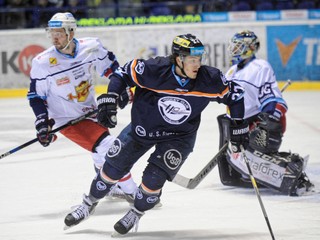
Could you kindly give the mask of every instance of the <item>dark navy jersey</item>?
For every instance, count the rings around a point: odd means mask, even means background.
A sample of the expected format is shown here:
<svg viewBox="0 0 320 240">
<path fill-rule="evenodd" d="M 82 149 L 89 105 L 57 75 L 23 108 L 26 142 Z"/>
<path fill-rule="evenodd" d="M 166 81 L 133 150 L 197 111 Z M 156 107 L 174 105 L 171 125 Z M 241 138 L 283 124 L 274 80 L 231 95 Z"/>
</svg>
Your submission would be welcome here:
<svg viewBox="0 0 320 240">
<path fill-rule="evenodd" d="M 244 110 L 243 103 L 243 92 L 242 88 L 236 85 L 231 85 L 226 82 L 222 73 L 217 68 L 206 66 L 201 66 L 198 72 L 196 79 L 185 79 L 175 74 L 174 66 L 170 61 L 170 57 L 158 57 L 156 58 L 147 60 L 135 59 L 126 64 L 122 69 L 121 73 L 112 75 L 109 86 L 109 92 L 115 92 L 119 93 L 123 91 L 123 87 L 127 86 L 136 87 L 131 113 L 131 119 L 133 131 L 140 140 L 153 140 L 160 141 L 189 135 L 194 133 L 198 130 L 201 119 L 201 113 L 211 100 L 228 105 L 230 110 L 231 117 L 235 119 L 242 119 Z"/>
</svg>

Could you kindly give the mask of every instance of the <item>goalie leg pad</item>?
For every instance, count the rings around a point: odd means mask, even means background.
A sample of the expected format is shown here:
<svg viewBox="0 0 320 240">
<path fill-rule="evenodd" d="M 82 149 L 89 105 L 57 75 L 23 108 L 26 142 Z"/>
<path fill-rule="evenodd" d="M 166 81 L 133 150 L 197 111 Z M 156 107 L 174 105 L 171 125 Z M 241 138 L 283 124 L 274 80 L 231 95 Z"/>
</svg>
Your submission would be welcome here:
<svg viewBox="0 0 320 240">
<path fill-rule="evenodd" d="M 220 115 L 217 118 L 219 129 L 220 136 L 219 139 L 219 149 L 221 149 L 221 148 L 224 144 L 230 140 L 230 119 L 224 114 Z"/>
<path fill-rule="evenodd" d="M 252 185 L 243 182 L 241 179 L 241 174 L 232 168 L 232 167 L 228 162 L 226 156 L 227 155 L 224 155 L 220 157 L 218 161 L 218 165 L 220 180 L 223 185 L 230 186 L 250 187 Z M 221 150 L 221 148 L 224 144 L 230 140 L 230 119 L 224 114 L 217 116 L 217 118 L 219 129 L 220 136 L 219 139 L 219 147 Z"/>
</svg>

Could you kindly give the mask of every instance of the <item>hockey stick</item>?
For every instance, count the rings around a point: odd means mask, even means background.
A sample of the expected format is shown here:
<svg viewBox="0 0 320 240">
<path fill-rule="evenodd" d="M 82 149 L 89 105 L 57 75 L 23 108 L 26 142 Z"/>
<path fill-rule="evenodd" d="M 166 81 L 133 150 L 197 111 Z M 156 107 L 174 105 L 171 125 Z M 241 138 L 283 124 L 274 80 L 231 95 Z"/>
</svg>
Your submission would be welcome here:
<svg viewBox="0 0 320 240">
<path fill-rule="evenodd" d="M 249 161 L 245 153 L 245 151 L 242 145 L 240 145 L 241 151 L 247 167 L 251 181 L 256 193 L 261 208 L 265 219 L 269 229 L 269 231 L 273 240 L 275 240 L 275 239 L 270 223 L 265 209 L 261 198 L 257 184 L 252 172 L 249 162 Z"/>
<path fill-rule="evenodd" d="M 181 186 L 189 189 L 193 189 L 198 186 L 201 181 L 205 178 L 218 163 L 219 159 L 220 156 L 224 155 L 228 145 L 228 143 L 225 143 L 219 151 L 209 162 L 194 178 L 188 178 L 183 176 L 179 174 L 178 173 L 172 181 L 173 182 Z"/>
<path fill-rule="evenodd" d="M 73 120 L 72 120 L 65 124 L 49 132 L 51 133 L 55 133 L 69 126 L 70 126 L 74 125 L 87 118 L 88 117 L 92 116 L 93 114 L 97 113 L 97 110 L 96 110 L 89 112 L 82 116 Z M 12 154 L 38 141 L 38 138 L 35 138 L 31 140 L 9 151 L 5 153 L 0 155 L 0 159 L 1 159 Z"/>
<path fill-rule="evenodd" d="M 292 83 L 290 79 L 289 78 L 286 82 L 286 84 L 282 87 L 281 92 L 284 92 L 291 84 Z"/>
</svg>

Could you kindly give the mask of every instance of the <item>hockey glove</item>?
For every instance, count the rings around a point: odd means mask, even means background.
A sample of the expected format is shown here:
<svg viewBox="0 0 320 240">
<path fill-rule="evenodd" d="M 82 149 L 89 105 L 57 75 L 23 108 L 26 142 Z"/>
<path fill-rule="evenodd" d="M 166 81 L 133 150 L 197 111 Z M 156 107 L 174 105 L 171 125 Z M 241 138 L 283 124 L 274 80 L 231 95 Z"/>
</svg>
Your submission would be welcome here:
<svg viewBox="0 0 320 240">
<path fill-rule="evenodd" d="M 248 145 L 249 141 L 249 126 L 247 121 L 244 121 L 236 123 L 235 121 L 231 121 L 230 128 L 230 138 L 231 148 L 234 153 L 242 152 L 240 147 L 241 145 L 246 149 Z"/>
<path fill-rule="evenodd" d="M 53 142 L 57 139 L 57 135 L 53 134 L 55 133 L 50 133 L 51 129 L 54 124 L 55 123 L 53 119 L 48 120 L 47 116 L 40 116 L 39 118 L 38 116 L 35 122 L 35 126 L 37 131 L 37 136 L 38 140 L 43 147 L 45 147 L 49 146 L 51 142 Z"/>
<path fill-rule="evenodd" d="M 252 148 L 259 151 L 263 153 L 273 153 L 278 151 L 280 147 L 282 140 L 282 125 L 279 119 L 273 115 L 270 115 L 266 113 L 260 113 L 258 117 L 259 121 L 255 124 L 257 125 L 255 129 L 250 133 L 250 138 L 249 143 Z"/>
<path fill-rule="evenodd" d="M 98 107 L 98 111 L 97 118 L 99 123 L 104 126 L 110 128 L 114 128 L 117 124 L 117 116 L 116 118 L 117 112 L 117 102 L 118 95 L 114 93 L 107 93 L 109 94 L 104 94 L 100 95 L 97 99 Z"/>
<path fill-rule="evenodd" d="M 119 64 L 117 60 L 116 61 L 116 56 L 112 53 L 114 52 L 109 51 L 108 53 L 108 57 L 110 61 L 111 59 L 112 63 L 105 73 L 104 76 L 108 77 L 116 71 L 116 70 L 119 66 Z"/>
<path fill-rule="evenodd" d="M 118 104 L 118 105 L 120 108 L 121 109 L 126 108 L 124 107 L 130 103 L 132 103 L 133 99 L 133 94 L 134 96 L 133 92 L 130 87 L 127 87 L 125 91 L 123 91 L 119 97 Z"/>
</svg>

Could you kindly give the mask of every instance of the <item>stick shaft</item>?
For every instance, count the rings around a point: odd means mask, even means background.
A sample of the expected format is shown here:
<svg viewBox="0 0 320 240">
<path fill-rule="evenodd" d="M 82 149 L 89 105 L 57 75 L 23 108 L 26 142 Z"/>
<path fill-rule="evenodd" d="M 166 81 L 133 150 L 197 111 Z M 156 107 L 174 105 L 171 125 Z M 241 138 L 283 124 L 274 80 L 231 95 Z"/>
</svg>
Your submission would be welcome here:
<svg viewBox="0 0 320 240">
<path fill-rule="evenodd" d="M 249 161 L 245 153 L 245 151 L 242 145 L 241 146 L 241 151 L 247 167 L 252 184 L 255 190 L 256 194 L 257 197 L 261 208 L 266 222 L 271 236 L 273 240 L 275 240 L 275 239 L 271 226 L 268 216 L 261 198 L 257 184 L 252 172 L 249 162 Z"/>
<path fill-rule="evenodd" d="M 65 124 L 49 132 L 51 133 L 55 133 L 69 126 L 76 125 L 74 124 L 78 123 L 83 120 L 97 113 L 97 110 L 95 110 L 93 111 L 88 113 Z M 38 141 L 38 138 L 35 138 L 21 145 L 16 147 L 9 151 L 0 155 L 0 159 L 1 159 L 14 153 L 34 143 Z"/>
</svg>

